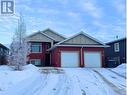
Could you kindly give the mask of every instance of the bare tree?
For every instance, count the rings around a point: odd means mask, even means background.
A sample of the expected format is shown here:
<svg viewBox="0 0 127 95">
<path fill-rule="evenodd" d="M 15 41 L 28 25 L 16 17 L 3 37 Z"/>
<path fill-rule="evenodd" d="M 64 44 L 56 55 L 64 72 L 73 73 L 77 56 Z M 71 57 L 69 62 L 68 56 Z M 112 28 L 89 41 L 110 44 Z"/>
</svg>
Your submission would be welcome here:
<svg viewBox="0 0 127 95">
<path fill-rule="evenodd" d="M 26 26 L 24 22 L 24 20 L 22 14 L 20 14 L 20 17 L 18 21 L 18 28 L 15 33 L 13 37 L 13 40 L 10 47 L 10 53 L 9 60 L 9 64 L 14 66 L 16 70 L 22 70 L 22 66 L 26 64 L 28 58 L 27 57 L 28 53 L 29 55 L 30 46 L 26 41 L 25 39 L 26 35 Z"/>
</svg>

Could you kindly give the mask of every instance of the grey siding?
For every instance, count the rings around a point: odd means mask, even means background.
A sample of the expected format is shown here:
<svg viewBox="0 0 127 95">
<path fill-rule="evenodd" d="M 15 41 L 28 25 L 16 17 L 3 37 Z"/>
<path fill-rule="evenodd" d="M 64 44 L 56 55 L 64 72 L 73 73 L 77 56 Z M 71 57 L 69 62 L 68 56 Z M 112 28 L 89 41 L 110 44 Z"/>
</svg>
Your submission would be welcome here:
<svg viewBox="0 0 127 95">
<path fill-rule="evenodd" d="M 78 35 L 77 36 L 66 41 L 61 44 L 69 44 L 82 45 L 99 45 L 101 44 L 95 41 L 90 38 L 89 38 L 86 36 L 82 34 Z"/>
<path fill-rule="evenodd" d="M 47 37 L 41 33 L 38 33 L 34 35 L 27 38 L 27 42 L 28 41 L 41 42 L 53 42 L 53 40 Z"/>
<path fill-rule="evenodd" d="M 56 39 L 54 40 L 58 42 L 64 40 L 65 38 L 58 34 L 50 30 L 47 30 L 42 32 L 53 38 L 54 39 Z"/>
</svg>

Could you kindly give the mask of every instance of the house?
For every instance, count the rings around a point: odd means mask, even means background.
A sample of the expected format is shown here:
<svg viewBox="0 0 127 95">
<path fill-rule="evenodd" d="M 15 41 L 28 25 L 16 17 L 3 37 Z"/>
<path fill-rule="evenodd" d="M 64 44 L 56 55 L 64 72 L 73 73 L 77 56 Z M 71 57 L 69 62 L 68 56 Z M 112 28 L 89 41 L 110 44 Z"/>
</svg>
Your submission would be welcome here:
<svg viewBox="0 0 127 95">
<path fill-rule="evenodd" d="M 116 65 L 114 66 L 117 66 L 122 63 L 126 63 L 126 38 L 120 38 L 122 39 L 118 39 L 107 43 L 105 43 L 111 47 L 109 47 L 105 48 L 105 62 L 108 66 L 108 64 L 111 65 L 109 63 L 111 62 L 109 61 L 114 61 Z"/>
<path fill-rule="evenodd" d="M 5 46 L 0 43 L 0 65 L 7 64 L 7 61 L 6 56 L 8 55 L 9 51 L 9 49 Z"/>
<path fill-rule="evenodd" d="M 45 29 L 47 30 L 37 32 L 27 37 L 27 40 L 30 44 L 31 42 L 31 52 L 29 55 L 29 62 L 36 65 L 37 66 L 47 66 L 64 67 L 103 67 L 104 65 L 104 48 L 107 47 L 105 44 L 92 37 L 87 34 L 83 32 L 81 32 L 69 38 L 66 38 L 50 29 Z"/>
</svg>

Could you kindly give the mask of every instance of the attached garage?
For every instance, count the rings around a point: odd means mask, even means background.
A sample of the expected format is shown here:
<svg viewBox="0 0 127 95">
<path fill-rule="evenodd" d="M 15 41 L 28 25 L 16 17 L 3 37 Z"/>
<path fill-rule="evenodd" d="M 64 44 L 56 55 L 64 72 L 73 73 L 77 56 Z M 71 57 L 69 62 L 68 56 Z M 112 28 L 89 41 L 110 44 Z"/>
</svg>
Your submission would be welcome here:
<svg viewBox="0 0 127 95">
<path fill-rule="evenodd" d="M 101 61 L 101 52 L 94 52 L 90 51 L 92 52 L 84 52 L 84 61 L 85 67 L 102 67 L 101 64 L 102 64 Z"/>
<path fill-rule="evenodd" d="M 78 34 L 71 37 L 60 42 L 56 44 L 54 44 L 56 45 L 49 50 L 52 51 L 52 62 L 53 66 L 60 67 L 71 67 L 69 68 L 78 67 L 103 67 L 104 65 L 104 47 L 108 47 L 107 46 L 94 38 L 82 32 Z"/>
<path fill-rule="evenodd" d="M 61 54 L 61 67 L 79 67 L 79 52 L 73 51 L 62 51 Z"/>
</svg>

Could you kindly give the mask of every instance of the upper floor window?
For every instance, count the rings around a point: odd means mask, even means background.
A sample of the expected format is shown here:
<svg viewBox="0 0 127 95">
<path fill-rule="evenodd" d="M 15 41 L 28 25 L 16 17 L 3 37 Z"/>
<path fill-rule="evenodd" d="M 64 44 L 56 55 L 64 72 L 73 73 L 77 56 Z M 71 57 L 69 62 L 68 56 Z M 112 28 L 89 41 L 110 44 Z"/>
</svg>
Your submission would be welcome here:
<svg viewBox="0 0 127 95">
<path fill-rule="evenodd" d="M 37 53 L 42 52 L 42 44 L 40 43 L 32 43 L 31 46 L 31 52 L 33 53 Z"/>
<path fill-rule="evenodd" d="M 115 43 L 114 46 L 114 50 L 115 52 L 119 52 L 119 43 Z"/>
</svg>

